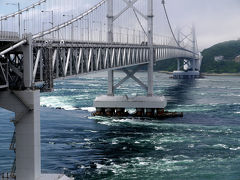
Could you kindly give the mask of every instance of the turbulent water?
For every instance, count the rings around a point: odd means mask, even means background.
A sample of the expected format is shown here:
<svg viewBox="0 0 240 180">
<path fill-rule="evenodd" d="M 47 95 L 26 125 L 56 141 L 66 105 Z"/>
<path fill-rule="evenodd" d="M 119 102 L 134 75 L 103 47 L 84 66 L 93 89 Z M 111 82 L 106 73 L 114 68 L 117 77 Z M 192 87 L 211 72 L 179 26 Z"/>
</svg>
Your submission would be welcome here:
<svg viewBox="0 0 240 180">
<path fill-rule="evenodd" d="M 92 102 L 95 97 L 102 94 L 106 94 L 107 85 L 106 72 L 69 80 L 55 82 L 55 92 L 41 95 L 41 131 L 42 153 L 42 171 L 46 173 L 64 173 L 77 179 L 138 179 L 195 180 L 218 179 L 235 180 L 240 179 L 240 77 L 227 77 L 219 76 L 189 81 L 174 80 L 169 78 L 168 74 L 155 73 L 155 94 L 164 95 L 168 98 L 168 110 L 184 112 L 184 117 L 162 121 L 158 120 L 123 119 L 113 118 L 97 118 L 91 116 Z M 13 127 L 9 121 L 13 114 L 0 108 L 0 143 L 0 172 L 9 171 L 13 158 L 13 153 L 8 150 Z M 129 81 L 118 90 L 116 94 L 127 94 L 131 96 L 139 95 L 145 93 L 133 81 Z M 136 75 L 142 79 L 146 79 L 146 73 L 140 73 Z M 116 81 L 120 81 L 121 73 L 116 73 Z M 60 107 L 65 109 L 54 109 Z"/>
</svg>

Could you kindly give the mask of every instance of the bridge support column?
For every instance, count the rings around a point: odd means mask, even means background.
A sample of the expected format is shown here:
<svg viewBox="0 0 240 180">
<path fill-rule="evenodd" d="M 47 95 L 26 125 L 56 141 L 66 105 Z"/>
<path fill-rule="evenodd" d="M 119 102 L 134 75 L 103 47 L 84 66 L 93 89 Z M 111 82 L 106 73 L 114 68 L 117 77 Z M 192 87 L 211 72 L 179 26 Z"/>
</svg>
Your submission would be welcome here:
<svg viewBox="0 0 240 180">
<path fill-rule="evenodd" d="M 16 180 L 57 180 L 62 178 L 66 176 L 56 174 L 54 175 L 45 175 L 41 174 L 41 154 L 40 131 L 40 90 L 25 90 L 23 91 L 0 91 L 0 107 L 6 109 L 15 113 L 15 118 L 14 123 L 16 127 Z"/>
<path fill-rule="evenodd" d="M 150 48 L 149 54 L 150 60 L 149 58 L 148 71 L 148 96 L 153 96 L 153 64 L 154 58 L 153 41 L 153 0 L 148 0 L 148 31 L 148 44 Z"/>
<path fill-rule="evenodd" d="M 193 45 L 193 50 L 192 50 L 194 54 L 193 53 L 192 66 L 193 71 L 196 71 L 196 56 L 197 52 L 196 41 L 196 35 L 195 28 L 193 25 L 192 30 L 192 37 L 193 35 L 192 40 L 193 38 L 192 45 L 193 43 L 192 47 Z"/>
<path fill-rule="evenodd" d="M 149 96 L 153 96 L 153 61 L 150 61 L 148 65 L 148 90 L 147 95 Z"/>
<path fill-rule="evenodd" d="M 113 96 L 114 94 L 114 72 L 115 71 L 111 70 L 109 71 L 108 72 L 108 96 Z"/>
<path fill-rule="evenodd" d="M 109 43 L 113 43 L 113 17 L 114 19 L 113 14 L 113 0 L 107 0 L 107 21 L 108 19 L 107 24 L 108 26 L 107 39 Z M 109 70 L 111 71 L 108 71 L 108 96 L 113 96 L 114 94 L 114 87 L 113 89 L 114 83 L 114 74 L 113 70 Z"/>
<path fill-rule="evenodd" d="M 41 158 L 40 153 L 41 149 L 40 144 L 40 92 L 38 91 L 24 90 L 26 91 L 6 91 L 0 92 L 0 107 L 15 112 L 16 136 L 16 170 L 17 180 L 34 180 L 38 179 L 41 175 Z"/>
<path fill-rule="evenodd" d="M 28 44 L 24 45 L 22 48 L 24 59 L 23 64 L 24 62 L 24 72 L 23 74 L 24 78 L 23 76 L 24 82 L 24 87 L 28 88 L 32 87 L 32 83 L 33 73 L 32 74 L 33 68 L 33 52 L 32 39 L 32 35 L 30 34 L 27 35 Z"/>
<path fill-rule="evenodd" d="M 177 59 L 177 71 L 180 71 L 180 59 Z"/>
</svg>

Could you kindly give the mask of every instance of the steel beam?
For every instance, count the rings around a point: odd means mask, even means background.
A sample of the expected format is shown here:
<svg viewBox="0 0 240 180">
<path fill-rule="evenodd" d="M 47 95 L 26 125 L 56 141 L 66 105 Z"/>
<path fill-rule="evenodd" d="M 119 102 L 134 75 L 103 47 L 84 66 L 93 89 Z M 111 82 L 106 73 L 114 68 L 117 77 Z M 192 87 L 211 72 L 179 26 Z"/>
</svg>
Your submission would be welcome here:
<svg viewBox="0 0 240 180">
<path fill-rule="evenodd" d="M 23 64 L 23 75 L 24 85 L 27 89 L 28 88 L 32 87 L 33 77 L 33 51 L 32 40 L 32 36 L 30 33 L 27 38 L 27 41 L 28 43 L 22 47 L 23 55 L 24 59 Z"/>
<path fill-rule="evenodd" d="M 153 68 L 154 58 L 153 41 L 153 0 L 149 0 L 147 1 L 148 3 L 148 45 L 150 49 L 149 52 L 149 56 L 148 73 L 148 96 L 153 96 Z"/>
<path fill-rule="evenodd" d="M 113 0 L 107 0 L 107 16 L 108 21 L 107 23 L 108 27 L 107 34 L 108 32 L 107 37 L 108 43 L 112 44 L 113 42 Z M 114 94 L 114 87 L 113 89 L 114 83 L 114 73 L 111 69 L 109 72 L 108 70 L 108 94 L 109 96 L 113 96 Z"/>
</svg>

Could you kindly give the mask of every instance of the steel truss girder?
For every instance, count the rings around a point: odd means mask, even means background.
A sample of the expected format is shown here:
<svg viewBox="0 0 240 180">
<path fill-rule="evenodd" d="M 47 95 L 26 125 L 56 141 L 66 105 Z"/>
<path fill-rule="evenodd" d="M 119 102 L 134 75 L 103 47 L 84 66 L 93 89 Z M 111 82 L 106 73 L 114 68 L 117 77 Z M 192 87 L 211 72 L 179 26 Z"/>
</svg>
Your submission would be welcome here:
<svg viewBox="0 0 240 180">
<path fill-rule="evenodd" d="M 8 87 L 8 64 L 6 63 L 1 63 L 0 61 L 0 89 Z"/>
<path fill-rule="evenodd" d="M 53 79 L 62 78 L 75 75 L 79 75 L 104 70 L 112 70 L 125 68 L 130 66 L 134 66 L 142 64 L 147 64 L 149 61 L 149 48 L 144 46 L 126 46 L 128 47 L 120 46 L 99 46 L 65 47 L 51 47 L 53 53 L 49 54 L 49 47 L 34 46 L 34 59 L 33 82 L 39 82 L 43 80 L 43 70 L 45 67 L 49 56 L 53 60 L 51 61 L 52 67 Z M 156 46 L 154 49 L 154 56 L 156 60 L 169 59 L 179 57 L 192 57 L 191 53 L 178 48 L 174 49 L 173 46 L 171 49 L 166 47 Z"/>
<path fill-rule="evenodd" d="M 53 53 L 51 54 L 52 60 L 52 66 L 53 78 L 55 79 L 57 78 L 94 72 L 102 70 L 113 69 L 118 69 L 129 66 L 133 66 L 137 64 L 144 64 L 148 63 L 148 53 L 149 49 L 146 47 L 141 47 L 136 49 L 132 47 L 97 47 L 80 47 L 76 48 L 64 47 L 56 47 L 52 49 Z M 40 62 L 42 61 L 44 66 L 47 59 L 45 58 L 44 53 L 48 47 L 35 47 L 34 50 L 35 53 L 34 58 L 34 68 L 33 72 L 34 82 L 38 82 L 41 78 L 41 72 Z"/>
<path fill-rule="evenodd" d="M 51 91 L 53 84 L 53 79 L 63 78 L 95 72 L 102 71 L 113 70 L 126 68 L 132 66 L 136 66 L 149 63 L 149 46 L 116 44 L 80 44 L 78 43 L 74 44 L 67 43 L 60 46 L 58 43 L 54 43 L 45 45 L 39 42 L 33 42 L 33 67 L 32 74 L 33 77 L 32 84 L 41 82 L 47 84 L 46 89 Z M 24 58 L 22 53 L 19 49 L 5 56 L 8 67 L 3 67 L 7 79 L 9 83 L 6 85 L 11 86 L 11 89 L 23 89 L 23 66 Z M 153 45 L 154 57 L 155 61 L 174 58 L 179 58 L 192 59 L 192 52 L 178 47 L 170 46 L 154 46 Z M 4 79 L 4 87 L 6 86 L 4 74 L 0 73 L 1 79 Z M 7 76 L 6 71 L 10 71 Z M 0 66 L 0 72 L 2 70 Z M 3 62 L 2 66 L 4 66 Z"/>
</svg>

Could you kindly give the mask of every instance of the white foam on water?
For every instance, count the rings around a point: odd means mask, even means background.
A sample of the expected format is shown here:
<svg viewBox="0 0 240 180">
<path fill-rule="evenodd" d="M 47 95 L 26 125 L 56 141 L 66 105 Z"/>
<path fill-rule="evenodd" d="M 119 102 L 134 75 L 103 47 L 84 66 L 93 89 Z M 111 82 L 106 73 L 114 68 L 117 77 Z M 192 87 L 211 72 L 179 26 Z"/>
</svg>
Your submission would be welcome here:
<svg viewBox="0 0 240 180">
<path fill-rule="evenodd" d="M 98 121 L 98 123 L 103 125 L 110 126 L 117 126 L 117 124 L 114 124 L 109 121 Z"/>
<path fill-rule="evenodd" d="M 96 163 L 97 169 L 104 168 L 106 166 Z"/>
<path fill-rule="evenodd" d="M 240 112 L 234 112 L 234 114 L 240 114 Z"/>
<path fill-rule="evenodd" d="M 44 106 L 52 108 L 58 108 L 58 107 L 62 108 L 66 110 L 76 110 L 77 108 L 66 102 L 67 101 L 62 98 L 64 97 L 58 96 L 51 96 L 45 97 L 46 96 L 40 98 L 41 101 L 40 102 L 41 107 L 42 106 Z"/>
<path fill-rule="evenodd" d="M 84 132 L 98 133 L 97 132 L 99 131 L 88 130 L 84 130 Z"/>
<path fill-rule="evenodd" d="M 149 165 L 149 162 L 139 162 L 139 165 L 145 165 L 143 166 Z"/>
<path fill-rule="evenodd" d="M 79 169 L 83 169 L 87 168 L 83 165 L 78 166 Z"/>
<path fill-rule="evenodd" d="M 187 140 L 187 137 L 182 138 L 184 137 L 179 137 L 175 136 L 173 137 L 164 137 L 160 139 L 162 143 L 175 143 L 184 142 L 186 138 Z"/>
<path fill-rule="evenodd" d="M 238 148 L 230 148 L 230 150 L 237 151 L 235 150 L 240 150 L 240 147 L 236 147 Z"/>
<path fill-rule="evenodd" d="M 91 112 L 95 112 L 96 110 L 96 108 L 94 107 L 85 107 L 81 108 L 81 110 Z"/>
<path fill-rule="evenodd" d="M 227 94 L 223 94 L 219 96 L 226 97 L 240 97 L 240 94 L 236 94 L 231 93 Z"/>
<path fill-rule="evenodd" d="M 171 109 L 172 111 L 183 112 L 200 112 L 211 111 L 215 109 L 217 105 L 220 105 L 217 103 L 210 103 L 208 104 L 197 104 L 181 105 L 177 105 L 177 107 L 173 109 Z"/>
<path fill-rule="evenodd" d="M 171 151 L 171 149 L 167 149 L 161 146 L 155 146 L 155 150 L 169 151 Z"/>
<path fill-rule="evenodd" d="M 213 147 L 220 148 L 228 149 L 228 146 L 224 144 L 216 144 L 214 145 L 213 146 Z"/>
<path fill-rule="evenodd" d="M 113 139 L 112 140 L 112 144 L 118 144 L 120 142 L 115 138 Z"/>
<path fill-rule="evenodd" d="M 195 145 L 194 144 L 190 144 L 189 143 L 188 148 L 194 148 Z"/>
</svg>

